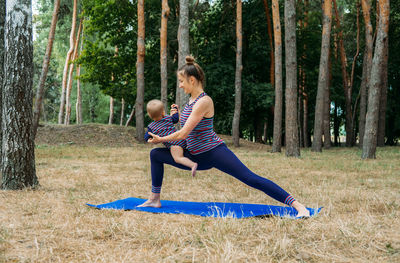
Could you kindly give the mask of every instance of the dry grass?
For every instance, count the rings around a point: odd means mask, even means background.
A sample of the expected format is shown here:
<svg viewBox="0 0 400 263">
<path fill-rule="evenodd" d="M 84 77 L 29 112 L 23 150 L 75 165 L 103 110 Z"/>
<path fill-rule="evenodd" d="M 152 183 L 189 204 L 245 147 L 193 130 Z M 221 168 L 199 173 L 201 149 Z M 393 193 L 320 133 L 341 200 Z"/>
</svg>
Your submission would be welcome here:
<svg viewBox="0 0 400 263">
<path fill-rule="evenodd" d="M 148 154 L 152 147 L 138 144 L 121 148 L 68 145 L 38 145 L 36 152 L 37 172 L 41 185 L 40 189 L 33 191 L 0 191 L 0 262 L 400 262 L 400 252 L 399 202 L 400 196 L 400 147 L 379 149 L 377 160 L 361 161 L 359 149 L 333 149 L 320 154 L 304 150 L 300 159 L 287 158 L 282 154 L 268 153 L 269 147 L 247 143 L 244 147 L 233 149 L 242 161 L 258 174 L 274 180 L 310 207 L 325 206 L 319 216 L 305 221 L 275 218 L 225 219 L 205 218 L 196 216 L 155 214 L 133 211 L 96 210 L 85 206 L 86 202 L 96 204 L 134 196 L 144 198 L 148 196 L 151 184 Z M 163 199 L 197 201 L 241 202 L 274 204 L 278 203 L 262 193 L 249 188 L 236 180 L 216 170 L 200 171 L 195 179 L 191 178 L 189 172 L 167 167 L 163 188 Z"/>
</svg>

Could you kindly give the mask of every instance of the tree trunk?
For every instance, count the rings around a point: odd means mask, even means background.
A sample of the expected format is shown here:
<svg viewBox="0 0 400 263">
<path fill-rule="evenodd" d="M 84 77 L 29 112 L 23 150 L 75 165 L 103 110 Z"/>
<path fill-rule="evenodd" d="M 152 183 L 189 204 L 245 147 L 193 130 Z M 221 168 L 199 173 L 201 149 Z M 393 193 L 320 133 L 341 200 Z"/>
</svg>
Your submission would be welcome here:
<svg viewBox="0 0 400 263">
<path fill-rule="evenodd" d="M 82 124 L 82 99 L 80 81 L 80 75 L 81 65 L 78 65 L 76 74 L 77 76 L 77 91 L 76 108 L 76 124 Z"/>
<path fill-rule="evenodd" d="M 186 63 L 185 57 L 190 54 L 189 39 L 189 0 L 179 0 L 179 17 L 178 40 L 178 45 L 179 43 L 178 52 L 178 69 Z M 183 89 L 179 89 L 179 84 L 177 81 L 176 90 L 176 103 L 181 110 L 183 107 L 189 100 L 189 96 L 184 93 Z"/>
<path fill-rule="evenodd" d="M 168 19 L 170 11 L 170 9 L 168 5 L 168 0 L 162 0 L 162 14 L 161 19 L 160 42 L 160 56 L 161 78 L 161 100 L 163 103 L 165 108 L 165 112 L 168 112 L 168 104 L 167 106 L 168 100 L 167 96 L 168 94 L 168 83 L 167 60 L 167 31 Z"/>
<path fill-rule="evenodd" d="M 263 139 L 265 144 L 267 144 L 268 139 L 267 137 L 268 135 L 267 133 L 268 129 L 267 131 L 268 127 L 268 120 L 264 120 L 263 131 Z"/>
<path fill-rule="evenodd" d="M 114 116 L 114 98 L 110 96 L 110 103 L 109 110 L 110 112 L 109 116 L 109 120 L 108 125 L 112 125 Z"/>
<path fill-rule="evenodd" d="M 270 82 L 273 86 L 275 83 L 275 73 L 274 68 L 275 64 L 274 60 L 274 49 L 273 42 L 272 29 L 270 11 L 269 6 L 267 0 L 263 0 L 265 12 L 266 13 L 267 25 L 267 30 L 269 39 L 270 51 Z"/>
<path fill-rule="evenodd" d="M 331 61 L 330 52 L 329 50 L 328 63 L 328 73 L 327 84 L 325 88 L 324 109 L 323 127 L 324 143 L 324 149 L 328 149 L 331 148 L 331 142 L 330 121 L 330 111 L 331 107 L 330 94 L 330 88 L 332 80 L 332 76 Z"/>
<path fill-rule="evenodd" d="M 109 118 L 109 123 L 107 124 L 112 125 L 114 117 L 114 98 L 110 96 L 110 102 L 109 113 L 110 111 Z M 118 55 L 118 46 L 115 46 L 114 58 L 115 57 L 119 56 Z M 115 79 L 114 76 L 113 71 L 111 74 L 111 79 L 113 83 Z"/>
<path fill-rule="evenodd" d="M 356 46 L 356 53 L 354 57 L 353 58 L 351 73 L 350 82 L 350 87 L 351 91 L 353 89 L 354 79 L 355 67 L 356 63 L 359 53 L 360 41 L 359 43 L 360 35 L 360 29 L 359 18 L 360 4 L 361 3 L 357 2 L 357 14 L 356 21 L 357 27 Z M 352 139 L 351 146 L 355 145 L 356 141 L 356 132 L 354 127 L 356 115 L 355 113 L 356 111 L 357 105 L 359 98 L 359 96 L 357 96 L 353 109 L 352 116 L 352 120 L 351 124 L 352 130 L 352 136 L 351 141 Z"/>
<path fill-rule="evenodd" d="M 47 123 L 48 122 L 47 117 L 47 115 L 45 111 L 45 107 L 44 103 L 42 103 L 41 112 L 43 113 L 42 117 L 44 122 Z"/>
<path fill-rule="evenodd" d="M 343 35 L 343 31 L 341 28 L 339 14 L 337 7 L 336 0 L 333 0 L 334 5 L 335 9 L 335 17 L 337 30 L 339 30 L 339 48 L 340 52 L 341 66 L 343 81 L 343 86 L 345 97 L 345 102 L 346 106 L 345 110 L 346 114 L 346 122 L 345 126 L 346 134 L 346 146 L 352 146 L 353 130 L 351 126 L 352 120 L 352 111 L 351 102 L 352 92 L 347 72 L 347 59 L 344 46 Z"/>
<path fill-rule="evenodd" d="M 337 102 L 334 102 L 334 134 L 334 145 L 336 146 L 340 146 L 339 143 L 338 139 L 339 137 L 339 124 L 338 111 Z"/>
<path fill-rule="evenodd" d="M 310 137 L 308 131 L 308 96 L 305 92 L 305 86 L 302 87 L 304 87 L 303 98 L 303 133 L 304 147 L 307 148 L 309 147 L 310 143 Z M 305 78 L 305 73 L 303 73 L 304 75 Z"/>
<path fill-rule="evenodd" d="M 372 63 L 373 43 L 373 30 L 371 22 L 370 14 L 371 4 L 371 0 L 361 0 L 362 7 L 365 26 L 365 47 L 363 63 L 362 74 L 362 80 L 360 90 L 360 102 L 359 125 L 359 147 L 362 147 L 365 131 L 366 114 L 367 106 L 367 101 L 368 91 L 370 84 L 370 79 Z"/>
<path fill-rule="evenodd" d="M 301 78 L 300 83 L 300 89 L 299 94 L 301 94 L 302 104 L 301 102 L 303 117 L 299 120 L 302 120 L 302 126 L 301 124 L 302 133 L 302 137 L 303 143 L 300 143 L 306 148 L 308 148 L 310 143 L 310 137 L 308 131 L 308 97 L 306 85 L 306 73 L 304 69 L 301 71 L 300 78 Z M 308 9 L 307 9 L 309 4 L 308 0 L 305 0 L 304 3 L 305 8 L 304 13 L 303 30 L 305 30 L 308 26 Z M 304 54 L 302 56 L 303 61 L 306 61 L 307 58 L 306 53 L 307 48 L 306 43 L 304 43 L 303 50 L 304 50 Z M 300 115 L 301 113 L 299 109 Z"/>
<path fill-rule="evenodd" d="M 372 65 L 370 82 L 371 84 L 368 97 L 368 105 L 366 119 L 366 126 L 362 150 L 362 159 L 374 159 L 375 157 L 377 142 L 377 138 L 379 115 L 380 89 L 382 79 L 383 65 L 384 67 L 385 46 L 388 39 L 389 17 L 389 0 L 379 0 L 379 23 L 377 27 L 377 37 Z"/>
<path fill-rule="evenodd" d="M 275 68 L 275 82 L 274 86 L 275 90 L 274 118 L 273 135 L 273 141 L 272 152 L 281 152 L 282 140 L 282 108 L 283 110 L 282 101 L 283 94 L 282 87 L 282 42 L 281 29 L 279 7 L 279 0 L 272 0 L 273 23 L 274 33 L 274 38 Z"/>
<path fill-rule="evenodd" d="M 123 126 L 124 117 L 125 113 L 125 101 L 122 97 L 121 102 L 121 113 L 120 122 L 120 126 Z"/>
<path fill-rule="evenodd" d="M 4 80 L 2 104 L 3 108 L 2 115 L 2 128 L 3 132 L 2 143 L 2 164 L 1 168 L 2 178 L 1 188 L 14 190 L 38 186 L 38 180 L 36 175 L 35 162 L 33 128 L 32 124 L 33 118 L 32 106 L 33 94 L 32 86 L 33 82 L 33 52 L 32 29 L 32 2 L 29 0 L 16 0 L 7 2 L 6 9 L 5 29 L 4 36 L 4 47 L 6 51 L 4 58 Z"/>
<path fill-rule="evenodd" d="M 145 28 L 144 5 L 144 0 L 138 0 L 137 10 L 138 22 L 138 27 L 137 50 L 137 62 L 136 66 L 137 74 L 137 85 L 136 108 L 135 112 L 136 120 L 136 133 L 138 142 L 143 143 L 144 141 L 144 115 L 143 111 L 144 103 L 144 87 L 145 83 L 144 74 L 145 47 Z"/>
<path fill-rule="evenodd" d="M 64 124 L 68 125 L 70 124 L 71 106 L 71 96 L 73 80 L 74 65 L 73 61 L 69 66 L 69 70 L 66 95 L 66 108 Z M 78 49 L 78 45 L 79 43 L 82 26 L 82 18 L 80 21 L 78 30 L 74 45 L 74 50 L 73 54 L 72 59 L 75 60 L 77 59 Z"/>
<path fill-rule="evenodd" d="M 236 33 L 237 44 L 236 55 L 236 61 L 235 84 L 235 102 L 234 115 L 232 125 L 232 136 L 233 142 L 235 147 L 239 147 L 239 135 L 240 131 L 239 126 L 240 121 L 241 101 L 241 89 L 242 67 L 243 69 L 242 62 L 242 0 L 237 0 L 236 3 L 237 8 Z"/>
<path fill-rule="evenodd" d="M 386 116 L 387 98 L 388 76 L 388 41 L 384 42 L 385 46 L 384 47 L 384 57 L 382 73 L 381 92 L 379 107 L 379 116 L 378 131 L 377 146 L 381 147 L 385 146 L 385 134 Z"/>
<path fill-rule="evenodd" d="M 302 94 L 303 86 L 302 88 L 302 84 L 301 80 L 298 84 L 299 88 L 298 89 L 298 107 L 297 116 L 299 132 L 299 144 L 300 148 L 303 147 L 304 147 L 303 140 L 304 142 L 303 127 L 303 120 L 302 122 L 303 114 L 302 116 L 303 108 L 303 101 Z M 299 76 L 302 76 L 303 73 L 302 72 L 303 70 L 300 65 L 299 68 Z"/>
<path fill-rule="evenodd" d="M 3 95 L 3 91 L 4 87 L 3 88 L 4 72 L 4 57 L 5 53 L 4 44 L 4 28 L 5 24 L 6 8 L 6 4 L 5 0 L 0 0 L 0 66 L 0 118 L 0 167 L 2 167 L 2 135 L 3 131 L 2 120 L 2 114 L 3 98 L 2 100 Z"/>
<path fill-rule="evenodd" d="M 67 85 L 68 73 L 69 65 L 71 58 L 72 55 L 74 51 L 75 37 L 76 24 L 77 8 L 77 0 L 74 0 L 73 9 L 72 23 L 70 35 L 70 48 L 68 52 L 67 53 L 66 59 L 64 67 L 62 83 L 62 89 L 60 101 L 60 107 L 58 119 L 58 124 L 62 124 L 64 119 L 65 104 L 65 100 Z"/>
<path fill-rule="evenodd" d="M 324 114 L 324 105 L 326 93 L 327 86 L 329 77 L 329 58 L 330 38 L 331 28 L 332 8 L 332 4 L 331 0 L 323 0 L 323 21 L 322 38 L 321 51 L 319 71 L 318 86 L 316 102 L 315 111 L 314 132 L 312 144 L 312 151 L 317 152 L 322 152 L 322 138 Z"/>
<path fill-rule="evenodd" d="M 133 118 L 133 117 L 135 114 L 136 105 L 135 104 L 132 108 L 132 110 L 129 116 L 125 125 L 125 127 L 128 127 Z"/>
<path fill-rule="evenodd" d="M 82 113 L 82 98 L 81 93 L 80 78 L 80 74 L 81 66 L 80 63 L 77 67 L 77 74 L 76 72 L 77 78 L 77 91 L 76 110 L 76 123 L 78 124 L 82 124 L 83 120 Z M 83 49 L 84 35 L 84 25 L 82 25 L 81 43 L 80 48 L 79 55 L 81 54 Z"/>
<path fill-rule="evenodd" d="M 285 0 L 285 8 L 284 12 L 285 20 L 285 49 L 286 79 L 285 99 L 286 103 L 285 126 L 286 156 L 300 157 L 300 151 L 298 137 L 297 110 L 297 72 L 296 39 L 296 13 L 295 0 Z"/>
<path fill-rule="evenodd" d="M 60 0 L 54 0 L 54 7 L 51 24 L 49 34 L 47 46 L 45 55 L 43 60 L 43 64 L 41 74 L 39 81 L 39 86 L 37 90 L 33 118 L 33 132 L 35 138 L 38 126 L 40 117 L 44 92 L 44 87 L 46 80 L 50 61 L 52 50 L 55 33 L 56 26 L 58 18 L 58 14 L 60 5 Z"/>
</svg>

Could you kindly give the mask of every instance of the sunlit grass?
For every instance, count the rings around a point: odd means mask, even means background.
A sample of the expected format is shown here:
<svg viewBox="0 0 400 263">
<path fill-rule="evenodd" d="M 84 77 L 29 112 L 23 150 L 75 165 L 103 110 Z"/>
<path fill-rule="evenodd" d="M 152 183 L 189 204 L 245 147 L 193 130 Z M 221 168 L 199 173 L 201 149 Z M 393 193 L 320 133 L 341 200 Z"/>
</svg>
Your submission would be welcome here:
<svg viewBox="0 0 400 263">
<path fill-rule="evenodd" d="M 276 182 L 309 207 L 324 207 L 319 216 L 308 220 L 293 220 L 276 218 L 220 219 L 183 215 L 154 214 L 134 211 L 95 210 L 88 207 L 84 203 L 98 204 L 129 197 L 148 198 L 151 185 L 149 156 L 150 146 L 134 144 L 130 147 L 119 148 L 66 145 L 38 145 L 36 149 L 37 172 L 41 187 L 34 191 L 0 191 L 0 262 L 400 262 L 400 230 L 399 226 L 400 204 L 400 147 L 379 148 L 376 160 L 362 161 L 359 148 L 337 148 L 319 153 L 303 150 L 299 159 L 287 158 L 284 153 L 271 154 L 269 146 L 249 144 L 233 150 L 244 163 L 255 172 Z M 247 187 L 235 179 L 216 170 L 202 171 L 193 179 L 189 172 L 166 166 L 161 198 L 172 200 L 262 203 L 275 205 L 280 204 L 260 192 Z"/>
</svg>

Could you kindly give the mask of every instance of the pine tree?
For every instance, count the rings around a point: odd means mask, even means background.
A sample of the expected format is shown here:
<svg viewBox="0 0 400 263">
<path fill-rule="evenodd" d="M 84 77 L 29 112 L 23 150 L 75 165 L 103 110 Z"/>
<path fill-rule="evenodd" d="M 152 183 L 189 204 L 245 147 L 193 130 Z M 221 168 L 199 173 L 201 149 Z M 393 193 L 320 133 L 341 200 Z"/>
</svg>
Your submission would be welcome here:
<svg viewBox="0 0 400 263">
<path fill-rule="evenodd" d="M 236 50 L 236 60 L 235 83 L 235 102 L 234 115 L 232 125 L 232 132 L 233 142 L 235 147 L 239 147 L 239 138 L 240 132 L 239 128 L 240 118 L 241 105 L 242 73 L 242 42 L 243 42 L 242 38 L 243 33 L 242 32 L 242 0 L 237 0 L 236 3 L 237 7 L 236 28 L 237 47 Z"/>
<path fill-rule="evenodd" d="M 282 136 L 282 108 L 283 110 L 282 101 L 283 94 L 282 87 L 282 46 L 281 27 L 279 9 L 279 0 L 272 0 L 273 19 L 274 37 L 275 69 L 275 85 L 274 83 L 275 91 L 275 101 L 274 118 L 273 141 L 272 152 L 281 152 Z"/>
<path fill-rule="evenodd" d="M 295 0 L 285 0 L 285 7 L 284 11 L 285 19 L 285 51 L 286 77 L 285 100 L 286 104 L 285 126 L 286 152 L 286 156 L 300 157 L 300 152 L 298 134 L 297 111 L 297 66 L 296 33 L 296 11 Z"/>
</svg>

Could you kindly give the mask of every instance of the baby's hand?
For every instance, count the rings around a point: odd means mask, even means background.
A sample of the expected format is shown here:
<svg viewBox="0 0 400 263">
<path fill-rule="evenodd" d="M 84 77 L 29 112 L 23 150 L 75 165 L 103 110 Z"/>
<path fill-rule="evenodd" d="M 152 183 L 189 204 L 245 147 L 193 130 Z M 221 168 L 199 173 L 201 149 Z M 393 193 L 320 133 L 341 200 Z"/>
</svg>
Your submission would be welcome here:
<svg viewBox="0 0 400 263">
<path fill-rule="evenodd" d="M 179 112 L 178 107 L 176 104 L 172 104 L 171 107 L 170 114 L 171 116 Z"/>
</svg>

